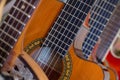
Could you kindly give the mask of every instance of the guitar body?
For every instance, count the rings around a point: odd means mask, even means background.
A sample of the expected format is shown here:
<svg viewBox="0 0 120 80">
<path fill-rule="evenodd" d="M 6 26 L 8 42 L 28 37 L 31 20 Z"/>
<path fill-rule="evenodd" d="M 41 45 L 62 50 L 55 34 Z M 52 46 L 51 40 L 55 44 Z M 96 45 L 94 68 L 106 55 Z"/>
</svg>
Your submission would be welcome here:
<svg viewBox="0 0 120 80">
<path fill-rule="evenodd" d="M 39 5 L 32 17 L 31 20 L 27 25 L 28 28 L 25 35 L 23 33 L 22 37 L 19 40 L 14 49 L 15 52 L 19 54 L 19 53 L 21 49 L 17 46 L 22 46 L 22 48 L 27 46 L 32 42 L 37 39 L 41 38 L 41 39 L 45 38 L 51 27 L 58 15 L 64 5 L 63 3 L 56 0 L 42 0 Z M 64 80 L 70 80 L 68 79 L 73 80 L 103 80 L 104 78 L 103 72 L 100 66 L 99 66 L 95 63 L 88 61 L 82 59 L 77 57 L 74 51 L 74 49 L 72 45 L 71 47 L 68 54 L 69 55 L 69 59 L 68 56 L 65 56 L 65 58 L 63 58 L 61 63 L 63 64 L 57 65 L 62 67 L 61 71 L 62 70 L 59 74 L 60 75 L 56 78 L 55 79 L 56 75 L 55 77 L 56 74 L 52 74 L 51 76 L 48 76 L 50 80 L 55 80 L 59 79 Z M 29 52 L 29 50 L 31 48 L 35 48 L 31 50 L 34 50 L 30 52 L 31 54 L 34 53 L 35 55 L 35 51 L 40 48 L 38 47 L 34 47 L 35 46 L 33 45 L 29 46 L 29 49 L 25 50 L 27 51 L 25 52 Z M 31 64 L 32 65 L 30 66 L 35 68 L 35 65 Z M 66 61 L 67 66 L 66 67 L 64 61 Z M 59 72 L 59 70 L 57 71 L 55 71 L 55 73 Z M 22 43 L 22 42 L 24 38 L 24 43 Z M 35 43 L 36 45 L 39 43 Z M 69 61 L 71 62 L 67 62 L 67 60 Z M 24 46 L 21 45 L 24 44 Z M 25 36 L 25 39 L 24 37 Z"/>
</svg>

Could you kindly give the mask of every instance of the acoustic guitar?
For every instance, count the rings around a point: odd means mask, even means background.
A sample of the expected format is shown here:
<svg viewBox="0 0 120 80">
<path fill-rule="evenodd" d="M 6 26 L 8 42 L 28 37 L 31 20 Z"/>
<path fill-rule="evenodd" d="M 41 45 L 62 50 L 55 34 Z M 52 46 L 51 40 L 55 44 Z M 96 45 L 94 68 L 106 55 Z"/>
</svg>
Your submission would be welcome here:
<svg viewBox="0 0 120 80">
<path fill-rule="evenodd" d="M 48 80 L 46 76 L 39 66 L 34 62 L 34 60 L 25 53 L 22 50 L 21 52 L 22 46 L 21 49 L 16 50 L 15 47 L 16 46 L 18 47 L 19 41 L 23 36 L 27 28 L 26 26 L 29 22 L 27 21 L 32 18 L 31 17 L 34 11 L 37 7 L 38 3 L 40 4 L 39 0 L 16 0 L 15 2 L 14 0 L 14 5 L 13 5 L 5 19 L 0 25 L 0 74 L 0 80 L 13 80 L 13 77 L 16 80 L 16 79 L 21 80 Z M 19 46 L 20 48 L 20 46 L 22 43 Z M 35 66 L 30 66 L 33 65 Z"/>
<path fill-rule="evenodd" d="M 99 0 L 94 3 L 94 1 L 82 0 L 66 0 L 62 2 L 54 0 L 42 0 L 41 3 L 41 4 L 38 8 L 38 9 L 34 15 L 34 17 L 30 24 L 28 24 L 29 28 L 28 28 L 25 36 L 24 43 L 25 51 L 30 54 L 33 58 L 40 66 L 46 74 L 49 79 L 52 80 L 104 80 L 104 74 L 102 69 L 100 66 L 93 62 L 82 59 L 75 55 L 74 48 L 72 44 L 71 44 L 73 41 L 79 29 L 88 13 L 91 6 L 93 4 L 99 3 Z M 106 0 L 101 2 L 102 3 L 114 4 L 114 8 L 117 3 L 117 1 L 108 1 Z M 68 50 L 69 48 L 69 52 Z"/>
</svg>

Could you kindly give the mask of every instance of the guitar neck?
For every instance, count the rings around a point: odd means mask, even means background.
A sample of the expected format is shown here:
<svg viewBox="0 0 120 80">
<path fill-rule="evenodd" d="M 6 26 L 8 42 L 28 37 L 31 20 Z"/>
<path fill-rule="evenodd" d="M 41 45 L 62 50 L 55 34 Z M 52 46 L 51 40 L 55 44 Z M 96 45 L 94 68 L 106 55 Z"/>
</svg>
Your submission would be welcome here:
<svg viewBox="0 0 120 80">
<path fill-rule="evenodd" d="M 2 67 L 4 63 L 6 60 L 6 59 L 9 55 L 14 46 L 17 41 L 18 38 L 25 27 L 26 23 L 27 23 L 36 7 L 39 0 L 16 0 L 14 4 L 10 10 L 6 18 L 2 23 L 0 26 L 0 67 Z"/>
<path fill-rule="evenodd" d="M 57 19 L 49 33 L 45 40 L 43 44 L 43 46 L 49 47 L 55 51 L 56 52 L 63 57 L 67 52 L 69 47 L 73 41 L 75 36 L 77 33 L 84 20 L 92 5 L 94 4 L 95 0 L 76 0 L 78 1 L 74 0 L 68 0 L 65 5 Z"/>
<path fill-rule="evenodd" d="M 97 52 L 97 56 L 100 61 L 103 61 L 105 58 L 107 54 L 107 52 L 114 39 L 118 32 L 120 28 L 119 23 L 120 19 L 119 15 L 120 17 L 120 10 L 119 12 L 120 8 L 120 5 L 118 5 L 115 11 L 108 24 L 104 30 L 103 31 L 103 32 L 100 37 L 101 39 L 101 43 L 99 45 Z"/>
<path fill-rule="evenodd" d="M 118 2 L 118 0 L 110 1 L 112 0 L 97 0 L 97 1 L 94 7 L 92 8 L 91 13 L 91 18 L 89 23 L 91 27 L 89 32 L 86 37 L 83 43 L 82 49 L 84 57 L 87 59 L 88 59 L 94 47 L 100 36 L 102 32 L 109 20 L 112 14 L 112 13 L 114 10 Z"/>
</svg>

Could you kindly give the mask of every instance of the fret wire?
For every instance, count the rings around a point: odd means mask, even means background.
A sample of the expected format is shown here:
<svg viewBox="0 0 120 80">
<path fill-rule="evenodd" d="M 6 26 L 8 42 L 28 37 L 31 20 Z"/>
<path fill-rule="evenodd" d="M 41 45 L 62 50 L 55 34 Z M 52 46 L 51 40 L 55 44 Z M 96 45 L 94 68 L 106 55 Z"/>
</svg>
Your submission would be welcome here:
<svg viewBox="0 0 120 80">
<path fill-rule="evenodd" d="M 103 10 L 109 13 L 110 14 L 112 14 L 112 12 L 98 5 L 94 7 L 98 7 L 98 8 Z M 98 14 L 99 14 L 99 13 L 98 12 Z"/>
<path fill-rule="evenodd" d="M 18 11 L 17 15 L 16 16 L 22 22 L 23 16 L 25 15 L 21 11 Z M 22 7 L 21 6 L 26 5 L 24 3 L 21 5 L 21 3 L 22 1 L 21 1 L 20 4 L 18 5 L 18 8 L 22 9 Z M 24 8 L 25 9 L 25 12 L 28 9 L 28 6 L 26 6 Z M 25 20 L 27 17 L 25 16 Z M 25 24 L 24 21 L 23 22 Z M 19 18 L 20 15 L 20 18 Z M 15 8 L 17 10 L 16 8 Z M 21 5 L 21 6 L 20 6 Z M 20 6 L 20 7 L 19 6 Z M 22 13 L 22 14 L 21 13 Z M 29 17 L 28 17 L 29 18 Z M 25 26 L 25 25 L 24 26 Z"/>
<path fill-rule="evenodd" d="M 11 45 L 0 38 L 0 42 L 1 41 L 11 48 L 13 48 L 13 46 L 11 46 Z"/>
<path fill-rule="evenodd" d="M 68 16 L 72 15 L 71 16 L 76 18 L 77 19 L 78 19 L 83 22 L 84 21 L 75 16 L 74 15 L 77 10 L 74 12 L 74 14 L 69 13 L 63 10 L 62 11 L 68 14 L 70 15 Z M 80 10 L 79 11 L 81 12 L 86 15 L 88 15 L 86 13 Z M 71 19 L 72 19 L 72 18 L 71 17 Z M 70 21 L 71 21 L 71 20 L 70 19 Z"/>
<path fill-rule="evenodd" d="M 5 30 L 7 26 L 6 26 L 2 29 Z M 10 20 L 11 19 L 7 20 L 10 21 Z M 15 12 L 14 10 L 13 13 Z M 1 32 L 1 34 L 0 37 L 2 34 Z M 19 4 L 19 1 L 18 2 Z"/>
<path fill-rule="evenodd" d="M 9 55 L 9 52 L 11 51 L 11 48 L 13 48 L 13 46 L 11 44 L 7 43 L 10 42 L 12 39 L 11 37 L 13 37 L 13 36 L 11 36 L 11 35 L 14 35 L 17 32 L 18 33 L 18 30 L 17 30 L 18 27 L 16 28 L 11 25 L 10 26 L 7 26 L 8 24 L 7 22 L 4 21 L 3 23 L 5 24 L 5 26 L 4 26 L 3 30 L 0 29 L 2 33 L 1 34 L 0 36 L 1 36 L 0 41 L 2 42 L 0 43 L 1 47 L 0 48 L 2 52 L 2 53 L 7 53 L 8 55 L 3 55 L 7 57 Z M 15 13 L 15 10 L 12 11 L 12 9 L 11 9 L 12 13 L 11 14 L 8 14 L 9 17 L 8 17 L 9 19 L 7 21 L 10 21 L 11 17 L 14 19 L 16 19 L 12 21 L 12 25 L 14 22 L 16 20 L 17 22 L 21 23 L 22 25 L 21 26 L 23 25 L 23 26 L 26 26 L 24 24 L 22 24 L 23 23 L 13 16 L 14 13 Z M 1 67 L 4 66 L 2 65 L 5 62 L 5 60 L 4 61 L 0 61 L 1 62 Z M 9 35 L 8 33 L 9 33 L 10 30 L 13 30 L 13 32 L 11 33 L 11 35 Z M 20 0 L 18 2 L 16 1 L 15 4 L 19 5 L 20 2 Z M 6 42 L 6 38 L 9 37 L 9 41 L 8 42 Z M 31 12 L 31 10 L 33 11 L 31 8 L 30 11 Z M 21 18 L 23 17 L 23 14 Z M 3 31 L 6 30 L 6 32 Z M 12 7 L 13 8 L 16 6 Z M 6 25 L 5 23 L 7 23 Z M 9 29 L 8 27 L 10 27 Z M 15 38 L 13 40 L 15 40 Z M 17 10 L 18 8 L 16 9 Z M 25 19 L 26 20 L 26 18 Z M 6 35 L 6 34 L 8 34 Z M 5 35 L 3 36 L 3 35 Z M 3 59 L 1 58 L 1 59 Z M 25 15 L 25 14 L 24 15 Z M 18 25 L 18 24 L 17 25 Z M 20 25 L 20 24 L 19 24 Z M 8 28 L 8 29 L 7 28 Z M 1 55 L 2 55 L 2 54 Z M 1 57 L 1 56 L 0 56 Z"/>
<path fill-rule="evenodd" d="M 77 34 L 71 31 L 65 27 L 61 27 L 68 31 L 75 35 Z M 64 26 L 64 24 L 62 25 L 56 22 L 54 23 L 60 26 Z M 60 33 L 60 29 L 59 31 L 55 30 Z M 63 33 L 64 35 L 65 30 Z M 56 30 L 53 28 L 52 28 L 52 29 Z M 66 22 L 67 22 L 67 21 L 66 20 Z M 70 23 L 70 22 L 69 21 L 69 23 Z M 75 26 L 75 25 L 74 24 L 74 26 Z M 67 34 L 66 33 L 66 35 L 67 35 Z"/>
<path fill-rule="evenodd" d="M 110 36 L 107 35 L 110 35 L 107 33 L 103 33 L 105 34 L 100 37 L 103 39 L 108 39 L 108 38 L 109 37 L 112 38 L 114 38 L 115 34 L 111 34 Z M 106 35 L 107 36 L 109 36 L 107 38 Z"/>
<path fill-rule="evenodd" d="M 91 16 L 94 10 L 97 11 L 98 9 L 99 8 L 95 7 L 94 6 L 99 3 L 100 5 L 101 3 L 102 2 L 96 1 L 96 2 L 93 6 L 93 7 L 90 11 Z M 94 16 L 95 18 L 95 15 Z"/>
<path fill-rule="evenodd" d="M 68 22 L 69 24 L 71 24 L 70 21 L 68 21 L 67 19 L 65 19 L 59 16 L 58 18 L 60 18 L 66 21 L 65 22 Z M 70 14 L 72 16 L 75 17 L 76 19 L 79 19 L 79 21 L 84 22 L 82 20 L 76 17 L 75 16 Z M 79 28 L 80 27 L 74 24 L 71 25 L 78 27 Z M 63 11 L 64 12 L 64 11 Z M 66 13 L 67 13 L 67 12 Z M 69 14 L 69 13 L 68 13 Z M 57 22 L 56 22 L 57 23 Z"/>
<path fill-rule="evenodd" d="M 58 40 L 59 42 L 60 40 L 60 39 L 50 34 L 48 35 L 51 36 Z M 68 44 L 63 41 L 62 40 L 63 43 L 69 46 Z M 70 41 L 71 39 L 67 37 Z M 47 41 L 47 38 L 46 39 Z M 48 40 L 49 40 L 49 39 L 48 38 Z M 53 41 L 53 43 L 54 43 L 54 42 Z M 57 44 L 57 43 L 56 42 L 56 44 Z"/>
<path fill-rule="evenodd" d="M 101 10 L 100 9 L 100 11 L 101 11 Z"/>
<path fill-rule="evenodd" d="M 105 24 L 103 24 L 96 20 L 92 18 L 90 20 L 94 22 L 98 23 L 103 26 L 105 26 Z M 89 24 L 92 26 L 93 26 L 93 24 Z M 96 29 L 96 28 L 95 27 L 95 29 Z"/>
<path fill-rule="evenodd" d="M 47 46 L 45 47 L 48 47 L 48 44 L 44 43 L 42 44 Z M 58 52 L 59 55 L 62 56 L 63 56 L 63 55 Z M 48 58 L 52 55 L 51 53 L 50 56 Z M 38 58 L 36 59 L 39 59 L 39 55 Z M 54 51 L 53 49 L 52 51 Z M 52 43 L 52 45 L 53 45 L 53 44 Z M 59 49 L 60 49 L 60 48 L 59 47 Z M 49 51 L 49 50 L 48 49 L 48 51 Z M 38 61 L 37 62 L 38 64 Z"/>
<path fill-rule="evenodd" d="M 100 53 L 101 53 L 100 57 L 98 56 L 101 60 L 103 60 L 103 57 L 109 48 L 109 47 L 114 39 L 115 38 L 115 36 L 117 33 L 120 27 L 119 27 L 119 25 L 117 25 L 117 21 L 119 21 L 120 20 L 119 16 L 116 17 L 116 15 L 119 15 L 119 13 L 116 14 L 116 13 L 118 10 L 116 9 L 115 13 L 113 15 L 112 18 L 110 20 L 106 28 L 107 29 L 110 30 L 112 33 L 109 33 L 109 35 L 110 37 L 108 37 L 110 41 L 110 42 L 106 40 L 106 41 L 105 40 L 102 40 L 102 43 L 100 45 L 99 48 L 101 48 L 100 50 L 97 51 L 97 55 Z M 102 35 L 106 35 L 105 30 L 104 30 L 104 33 Z M 113 18 L 119 18 L 118 20 L 115 19 L 114 21 Z M 112 38 L 110 38 L 113 33 L 114 35 Z M 104 48 L 102 48 L 102 45 L 105 45 L 105 47 Z M 106 46 L 107 43 L 109 43 L 109 45 L 108 46 Z M 105 41 L 106 43 L 103 44 L 104 41 Z M 104 50 L 104 52 L 103 51 L 100 51 L 100 50 Z M 111 23 L 116 22 L 114 24 Z M 111 21 L 113 21 L 111 22 Z M 116 15 L 115 15 L 116 14 Z M 105 48 L 105 49 L 104 49 Z M 100 52 L 99 51 L 100 51 Z"/>
<path fill-rule="evenodd" d="M 90 19 L 94 19 L 95 15 L 98 16 L 102 17 L 102 18 L 107 20 L 109 19 L 105 17 L 98 13 L 97 12 L 92 12 L 91 15 L 93 13 L 94 15 L 94 17 L 93 18 L 91 17 L 92 18 Z"/>
<path fill-rule="evenodd" d="M 24 12 L 25 12 L 30 15 L 31 15 L 34 10 L 36 7 L 34 8 L 28 4 L 23 1 L 21 1 L 20 5 L 17 7 L 19 8 Z"/>
<path fill-rule="evenodd" d="M 19 22 L 23 25 L 25 26 L 25 23 L 22 22 L 16 18 L 12 15 L 8 14 L 8 15 L 14 19 Z"/>
<path fill-rule="evenodd" d="M 11 36 L 15 39 L 19 34 L 18 32 L 11 28 L 10 27 L 10 26 L 5 25 L 6 27 L 6 29 L 2 31 L 4 32 Z M 1 26 L 4 27 L 4 25 Z M 1 30 L 2 30 L 2 29 L 1 28 Z"/>
<path fill-rule="evenodd" d="M 7 53 L 8 56 L 9 54 L 9 52 L 4 49 L 5 48 L 0 47 L 0 51 L 1 50 L 6 53 Z"/>
<path fill-rule="evenodd" d="M 13 9 L 14 8 L 21 12 L 29 18 L 31 17 L 31 16 L 20 9 L 13 5 Z"/>
<path fill-rule="evenodd" d="M 15 41 L 17 41 L 14 37 L 10 35 L 6 32 L 1 29 L 0 30 L 1 31 L 6 35 L 13 39 Z"/>
<path fill-rule="evenodd" d="M 74 12 L 73 16 L 75 14 Z M 70 22 L 72 19 L 71 17 L 71 19 Z M 76 12 L 76 11 L 75 10 L 75 12 Z"/>
<path fill-rule="evenodd" d="M 0 57 L 3 61 L 7 60 L 2 56 L 0 56 Z"/>
<path fill-rule="evenodd" d="M 88 14 L 84 12 L 75 7 L 70 4 L 66 4 L 77 10 L 81 12 L 82 12 L 82 13 L 87 15 Z M 74 16 L 75 15 L 67 12 L 68 11 L 62 10 L 68 13 L 69 14 Z M 79 6 L 78 5 L 78 7 L 79 7 Z M 76 18 L 77 18 L 77 17 L 76 16 Z"/>
<path fill-rule="evenodd" d="M 95 13 L 95 12 L 94 10 L 97 9 L 95 10 L 97 11 L 99 9 L 97 7 L 93 10 L 91 12 L 92 15 L 94 12 L 96 15 L 99 14 L 98 13 L 98 12 Z M 95 5 L 99 5 L 98 4 L 100 5 L 102 2 L 102 1 L 99 3 Z M 100 13 L 102 9 L 100 9 L 99 11 Z M 101 16 L 103 19 L 104 17 L 101 15 Z M 105 5 L 105 4 L 106 3 L 102 4 Z M 98 15 L 99 17 L 100 15 L 101 14 Z M 93 16 L 94 18 L 95 16 L 95 15 Z M 91 21 L 90 20 L 90 22 L 91 22 Z M 95 23 L 95 22 L 94 21 L 94 23 Z"/>
<path fill-rule="evenodd" d="M 12 26 L 8 24 L 8 23 L 4 21 L 3 23 L 10 27 L 11 28 L 16 31 L 20 34 L 21 34 L 21 32 Z"/>
<path fill-rule="evenodd" d="M 4 41 L 4 43 L 2 39 L 0 39 L 0 41 L 2 41 L 0 44 L 2 49 L 6 52 L 10 52 L 13 47 L 14 46 L 11 46 Z M 5 54 L 6 54 L 6 53 L 5 52 Z"/>
<path fill-rule="evenodd" d="M 35 0 L 37 1 L 31 0 L 30 3 L 35 6 L 39 3 L 37 2 L 40 2 L 40 0 Z"/>
<path fill-rule="evenodd" d="M 109 35 L 108 37 L 105 36 L 102 36 L 103 41 L 104 40 L 104 43 L 106 40 L 107 42 L 111 42 L 113 38 L 112 39 L 108 39 L 111 38 Z M 113 37 L 115 37 L 113 36 Z M 109 37 L 109 38 L 108 38 Z"/>
<path fill-rule="evenodd" d="M 1 40 L 2 38 L 5 42 L 6 41 L 7 44 L 8 42 L 11 46 L 18 40 L 11 38 L 11 36 L 6 33 L 3 33 L 1 36 Z M 15 40 L 16 40 L 16 41 L 15 42 Z"/>
<path fill-rule="evenodd" d="M 58 50 L 57 51 L 58 53 Z M 56 56 L 56 55 L 55 54 L 55 56 Z"/>
<path fill-rule="evenodd" d="M 87 47 L 89 46 L 91 47 L 95 47 L 93 45 L 89 44 L 86 42 L 84 42 L 88 44 Z M 85 48 L 86 48 L 86 47 L 82 46 Z"/>
<path fill-rule="evenodd" d="M 100 31 L 104 29 L 102 27 L 101 29 L 101 24 L 98 26 L 99 28 L 92 27 L 94 28 L 90 30 L 92 34 L 93 33 L 95 35 L 93 32 L 94 31 L 98 30 L 96 31 L 101 32 L 103 31 Z M 93 26 L 95 25 L 90 25 Z M 98 36 L 97 34 L 96 36 Z"/>
<path fill-rule="evenodd" d="M 104 34 L 109 35 L 111 32 L 111 35 L 109 36 L 115 35 L 115 34 L 118 30 L 117 31 L 115 29 L 106 28 L 106 30 L 105 28 L 102 34 Z M 116 31 L 112 31 L 114 30 Z M 104 35 L 100 35 L 102 36 Z M 108 26 L 108 25 L 107 24 L 107 26 Z"/>
<path fill-rule="evenodd" d="M 65 52 L 66 50 L 65 49 L 57 44 L 54 43 L 50 40 L 48 40 L 49 42 L 55 45 L 60 48 L 62 48 Z M 67 45 L 69 46 L 68 43 Z M 47 39 L 46 38 L 46 40 L 47 40 Z M 64 42 L 63 41 L 63 43 L 64 43 Z M 65 44 L 66 44 L 66 43 L 65 42 Z"/>
<path fill-rule="evenodd" d="M 110 25 L 113 25 L 118 26 L 119 24 L 119 22 L 114 22 L 117 21 L 120 19 L 118 15 L 117 17 L 115 14 L 114 18 L 111 18 L 110 23 Z"/>
<path fill-rule="evenodd" d="M 52 31 L 51 29 L 50 34 Z M 53 28 L 55 26 L 54 24 Z M 65 6 L 66 8 L 66 5 Z M 61 15 L 61 14 L 60 13 L 60 15 Z M 57 20 L 58 22 L 58 19 Z M 49 35 L 48 34 L 48 36 L 49 36 Z M 46 41 L 46 40 L 45 39 L 45 41 Z M 62 54 L 61 53 L 61 55 L 62 55 Z"/>
<path fill-rule="evenodd" d="M 21 0 L 24 2 L 35 9 L 37 7 L 29 3 L 25 0 Z"/>
<path fill-rule="evenodd" d="M 60 41 L 59 38 L 56 37 L 52 35 L 48 35 L 54 37 L 55 39 L 56 40 L 54 41 L 50 40 L 47 38 L 46 39 L 46 40 L 51 41 L 53 42 L 51 43 L 59 44 L 57 43 L 62 42 L 62 44 L 58 45 L 61 47 L 60 45 L 65 44 L 67 46 L 68 46 L 70 45 L 64 42 L 65 41 Z M 59 41 L 55 42 L 57 40 Z"/>
<path fill-rule="evenodd" d="M 91 12 L 98 16 L 102 17 L 104 19 L 109 20 L 107 18 L 103 16 L 96 12 Z"/>
<path fill-rule="evenodd" d="M 89 46 L 94 47 L 94 46 L 89 43 L 86 42 L 91 42 L 96 43 L 96 41 L 91 39 L 91 38 L 88 37 L 89 40 L 84 43 L 87 43 Z"/>
<path fill-rule="evenodd" d="M 103 0 L 107 3 L 110 4 L 110 5 L 115 7 L 116 5 L 111 3 L 108 1 Z"/>
</svg>

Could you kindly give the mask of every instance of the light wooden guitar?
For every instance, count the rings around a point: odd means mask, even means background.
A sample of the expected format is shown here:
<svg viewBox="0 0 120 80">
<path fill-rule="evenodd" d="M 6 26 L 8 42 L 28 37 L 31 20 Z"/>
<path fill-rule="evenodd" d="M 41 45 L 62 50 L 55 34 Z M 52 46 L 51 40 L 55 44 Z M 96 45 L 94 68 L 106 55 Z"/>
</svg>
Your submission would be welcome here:
<svg viewBox="0 0 120 80">
<path fill-rule="evenodd" d="M 38 8 L 35 14 L 34 13 L 34 17 L 31 22 L 31 23 L 28 24 L 29 28 L 28 28 L 25 36 L 24 43 L 25 51 L 31 55 L 35 61 L 39 64 L 50 80 L 104 80 L 104 76 L 102 68 L 95 63 L 82 59 L 75 55 L 74 48 L 71 44 L 78 30 L 82 23 L 79 23 L 84 20 L 87 14 L 85 11 L 85 10 L 88 12 L 89 9 L 88 6 L 90 2 L 89 0 L 86 4 L 86 2 L 81 0 L 68 0 L 65 5 L 61 2 L 54 0 L 42 0 L 41 3 L 41 4 Z M 82 9 L 79 12 L 79 8 Z M 68 47 L 69 49 L 69 50 L 67 53 Z M 69 47 L 70 45 L 72 46 L 70 48 Z M 57 18 L 57 15 L 58 16 L 60 17 Z M 51 27 L 52 25 L 53 25 L 52 29 Z M 82 8 L 83 5 L 83 9 L 80 8 Z M 84 14 L 85 12 L 86 14 L 86 15 Z M 76 25 L 79 24 L 79 26 Z M 69 27 L 66 26 L 69 25 Z M 50 30 L 49 32 L 50 29 L 51 28 L 51 32 Z M 87 8 L 88 8 L 88 9 L 84 9 Z M 79 19 L 76 18 L 78 17 Z M 66 37 L 63 36 L 65 35 Z M 67 21 L 68 19 L 68 23 Z M 47 34 L 47 38 L 46 36 Z"/>
</svg>

